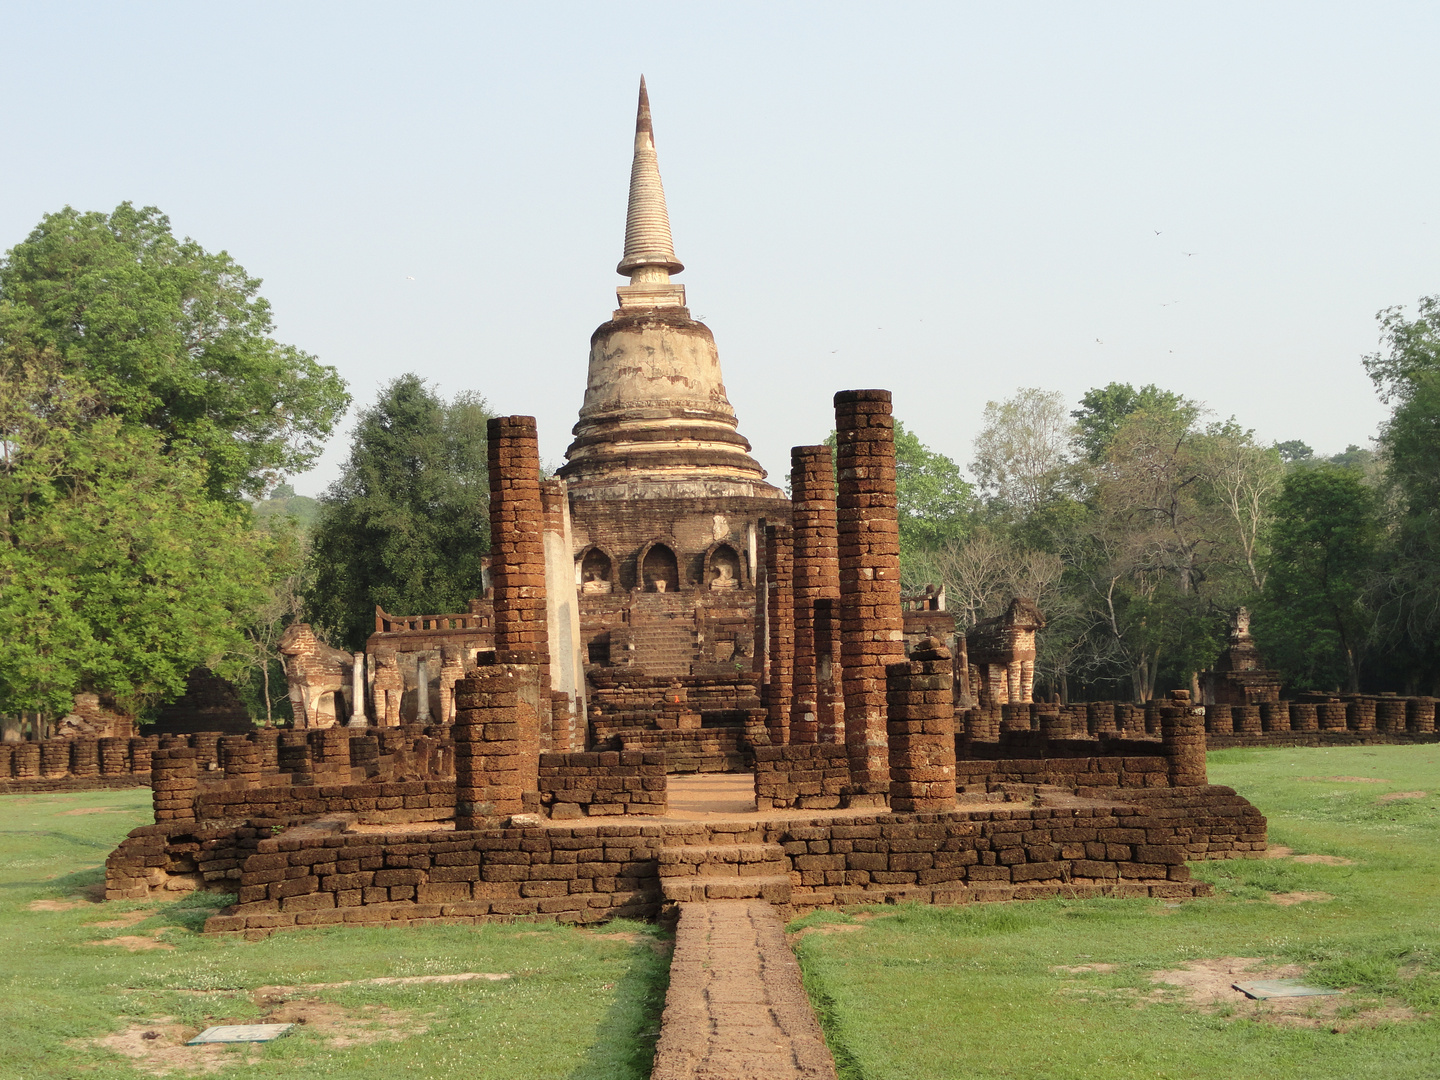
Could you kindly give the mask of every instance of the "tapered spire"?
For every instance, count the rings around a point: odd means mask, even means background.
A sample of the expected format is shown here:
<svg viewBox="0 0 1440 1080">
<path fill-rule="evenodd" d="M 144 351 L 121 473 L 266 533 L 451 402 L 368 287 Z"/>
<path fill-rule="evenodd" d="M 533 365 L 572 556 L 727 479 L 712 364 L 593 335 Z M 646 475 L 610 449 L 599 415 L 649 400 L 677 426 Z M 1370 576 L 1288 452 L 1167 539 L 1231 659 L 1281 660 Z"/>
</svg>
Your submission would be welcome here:
<svg viewBox="0 0 1440 1080">
<path fill-rule="evenodd" d="M 667 283 L 670 273 L 677 273 L 685 269 L 675 255 L 665 198 L 654 142 L 652 121 L 645 80 L 641 75 L 623 258 L 617 266 L 617 273 L 630 276 L 632 284 Z"/>
</svg>

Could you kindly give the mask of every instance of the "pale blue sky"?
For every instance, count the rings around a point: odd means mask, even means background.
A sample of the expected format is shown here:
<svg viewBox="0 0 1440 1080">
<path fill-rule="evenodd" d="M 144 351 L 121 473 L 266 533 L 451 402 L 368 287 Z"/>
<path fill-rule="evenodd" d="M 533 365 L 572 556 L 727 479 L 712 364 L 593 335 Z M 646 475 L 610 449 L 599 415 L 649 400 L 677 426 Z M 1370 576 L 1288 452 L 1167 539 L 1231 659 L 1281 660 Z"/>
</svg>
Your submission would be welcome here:
<svg viewBox="0 0 1440 1080">
<path fill-rule="evenodd" d="M 537 415 L 545 459 L 559 464 L 583 394 L 589 334 L 614 308 L 638 74 L 647 74 L 676 244 L 693 311 L 713 328 L 741 428 L 776 481 L 787 469 L 789 446 L 825 437 L 833 390 L 877 385 L 894 390 L 897 414 L 934 447 L 967 464 L 985 402 L 1034 384 L 1077 395 L 1112 380 L 1155 383 L 1199 399 L 1271 440 L 1302 438 L 1325 453 L 1368 440 L 1384 415 L 1358 362 L 1376 343 L 1375 311 L 1440 290 L 1436 177 L 1440 175 L 1440 9 L 1433 4 L 552 4 L 0 4 L 0 248 L 20 241 L 46 210 L 107 209 L 126 199 L 163 208 L 178 232 L 230 253 L 264 281 L 283 337 L 338 367 L 361 404 L 390 376 L 414 370 L 447 392 L 478 390 L 501 412 Z M 313 495 L 333 478 L 346 446 L 342 435 L 298 488 Z"/>
</svg>

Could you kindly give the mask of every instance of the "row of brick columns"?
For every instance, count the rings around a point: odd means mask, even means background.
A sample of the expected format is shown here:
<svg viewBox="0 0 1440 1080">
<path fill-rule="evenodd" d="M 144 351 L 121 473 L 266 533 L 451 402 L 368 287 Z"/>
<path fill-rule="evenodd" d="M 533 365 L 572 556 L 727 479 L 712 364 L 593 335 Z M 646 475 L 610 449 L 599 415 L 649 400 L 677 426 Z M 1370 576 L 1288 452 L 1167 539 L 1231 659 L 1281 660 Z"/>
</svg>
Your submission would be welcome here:
<svg viewBox="0 0 1440 1080">
<path fill-rule="evenodd" d="M 766 637 L 764 677 L 770 740 L 775 744 L 845 743 L 851 775 L 845 801 L 852 807 L 885 806 L 893 777 L 903 777 L 899 802 L 910 808 L 954 806 L 953 706 L 949 697 L 951 677 L 946 663 L 926 660 L 913 672 L 904 657 L 893 418 L 888 390 L 855 390 L 835 394 L 837 449 L 833 465 L 828 446 L 792 448 L 792 526 L 766 524 L 764 553 Z M 923 716 L 909 712 L 914 693 L 935 699 L 935 707 Z M 893 713 L 894 732 L 904 750 L 897 750 L 886 722 Z M 887 692 L 906 703 L 887 710 Z M 948 729 L 948 765 L 944 759 L 945 733 Z M 917 721 L 924 730 L 918 735 L 911 729 Z"/>
</svg>

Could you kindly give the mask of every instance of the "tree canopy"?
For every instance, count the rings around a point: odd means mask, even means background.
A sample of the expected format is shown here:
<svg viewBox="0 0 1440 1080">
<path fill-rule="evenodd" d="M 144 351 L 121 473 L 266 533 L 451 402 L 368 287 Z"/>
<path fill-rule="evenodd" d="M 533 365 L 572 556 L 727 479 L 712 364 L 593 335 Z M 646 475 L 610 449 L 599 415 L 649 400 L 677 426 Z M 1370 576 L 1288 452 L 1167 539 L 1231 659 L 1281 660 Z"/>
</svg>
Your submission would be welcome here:
<svg viewBox="0 0 1440 1080">
<path fill-rule="evenodd" d="M 256 531 L 240 491 L 260 492 L 281 471 L 307 466 L 348 399 L 338 375 L 301 351 L 273 340 L 269 308 L 253 279 L 225 253 L 211 255 L 192 240 L 177 241 L 164 214 L 123 204 L 110 215 L 66 209 L 48 216 L 0 261 L 0 639 L 0 710 L 65 711 L 75 691 L 96 691 L 134 710 L 180 694 L 190 669 L 204 664 L 234 676 L 247 667 L 245 637 L 280 563 L 275 534 Z"/>
<path fill-rule="evenodd" d="M 460 612 L 481 589 L 481 558 L 489 548 L 486 424 L 491 414 L 484 400 L 464 392 L 447 403 L 416 375 L 405 374 L 383 387 L 375 403 L 360 413 L 341 476 L 324 494 L 310 545 L 311 580 L 306 593 L 306 609 L 312 620 L 350 648 L 361 648 L 372 629 L 375 605 L 397 614 Z"/>
<path fill-rule="evenodd" d="M 302 471 L 312 462 L 350 400 L 337 373 L 300 349 L 274 340 L 270 304 L 259 294 L 260 280 L 249 276 L 226 252 L 209 253 L 193 240 L 175 238 L 167 217 L 154 207 L 138 209 L 126 201 L 109 214 L 66 209 L 50 214 L 0 262 L 0 342 L 55 356 L 64 375 L 81 377 L 91 388 L 90 411 L 158 432 L 164 449 L 186 447 L 203 466 L 209 495 L 224 498 L 260 493 L 281 474 Z"/>
</svg>

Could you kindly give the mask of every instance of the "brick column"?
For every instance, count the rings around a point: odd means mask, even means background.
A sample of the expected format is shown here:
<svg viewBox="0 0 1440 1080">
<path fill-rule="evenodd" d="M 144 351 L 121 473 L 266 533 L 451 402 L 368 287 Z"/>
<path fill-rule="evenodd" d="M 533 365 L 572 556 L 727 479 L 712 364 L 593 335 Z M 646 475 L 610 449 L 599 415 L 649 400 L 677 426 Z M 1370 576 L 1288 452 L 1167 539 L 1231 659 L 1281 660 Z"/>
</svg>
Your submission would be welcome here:
<svg viewBox="0 0 1440 1080">
<path fill-rule="evenodd" d="M 1318 703 L 1317 708 L 1319 727 L 1321 731 L 1342 731 L 1347 730 L 1347 710 L 1344 702 L 1331 700 L 1326 702 Z"/>
<path fill-rule="evenodd" d="M 454 727 L 456 787 L 456 830 L 480 829 L 494 819 L 522 811 L 522 748 L 518 700 L 518 681 L 514 674 L 501 666 L 479 667 L 474 675 L 455 683 L 456 719 Z M 538 773 L 538 748 L 534 768 Z"/>
<path fill-rule="evenodd" d="M 1313 732 L 1319 730 L 1318 718 L 1315 703 L 1292 703 L 1290 707 L 1291 711 L 1291 729 L 1300 732 Z"/>
<path fill-rule="evenodd" d="M 817 742 L 829 745 L 839 745 L 845 742 L 844 702 L 841 687 L 842 667 L 840 653 L 840 638 L 838 622 L 838 598 L 819 598 L 814 601 L 814 622 L 817 723 Z"/>
<path fill-rule="evenodd" d="M 926 638 L 917 645 L 910 660 L 887 665 L 887 717 L 890 807 L 896 812 L 943 812 L 956 808 L 956 770 L 952 656 L 950 650 L 935 638 Z"/>
<path fill-rule="evenodd" d="M 13 775 L 16 779 L 36 779 L 40 777 L 40 743 L 31 741 L 15 744 L 12 767 Z"/>
<path fill-rule="evenodd" d="M 1206 754 L 1207 744 L 1204 715 L 1196 713 L 1189 700 L 1188 691 L 1175 691 L 1162 711 L 1161 720 L 1162 743 L 1168 760 L 1169 783 L 1175 787 L 1204 785 L 1208 783 L 1206 768 Z"/>
<path fill-rule="evenodd" d="M 80 737 L 70 741 L 70 774 L 78 778 L 91 778 L 100 776 L 99 744 L 97 739 L 93 738 Z"/>
<path fill-rule="evenodd" d="M 1413 732 L 1433 732 L 1435 728 L 1435 699 L 1427 697 L 1408 698 L 1407 715 L 1407 730 Z"/>
<path fill-rule="evenodd" d="M 766 700 L 771 744 L 779 746 L 789 744 L 795 656 L 792 530 L 787 525 L 767 524 L 765 554 L 767 591 L 768 645 L 768 668 L 769 678 Z"/>
<path fill-rule="evenodd" d="M 816 601 L 824 599 L 833 603 L 839 600 L 839 572 L 834 471 L 830 447 L 822 445 L 794 447 L 791 453 L 792 522 L 794 555 L 794 689 L 791 716 L 791 741 L 798 744 L 834 740 L 843 730 L 843 719 L 835 715 L 838 695 L 827 693 L 825 707 L 829 715 L 822 717 L 818 671 L 821 661 L 816 642 Z M 834 636 L 827 634 L 825 664 L 833 672 L 840 658 L 833 654 Z M 830 738 L 821 739 L 822 728 Z"/>
<path fill-rule="evenodd" d="M 154 750 L 151 761 L 151 777 L 152 797 L 156 822 L 195 820 L 194 802 L 198 783 L 197 756 L 193 748 L 186 745 Z"/>
<path fill-rule="evenodd" d="M 101 774 L 107 776 L 127 774 L 130 770 L 128 743 L 126 739 L 117 737 L 107 737 L 99 740 Z"/>
<path fill-rule="evenodd" d="M 57 738 L 49 738 L 40 742 L 40 760 L 41 776 L 45 778 L 60 778 L 68 775 L 70 766 L 70 745 L 68 740 Z"/>
<path fill-rule="evenodd" d="M 535 665 L 539 668 L 539 698 L 532 708 L 520 710 L 521 738 L 528 756 L 533 746 L 534 766 L 527 774 L 538 779 L 538 760 L 541 732 L 550 728 L 550 676 L 541 490 L 536 422 L 532 416 L 510 416 L 491 419 L 487 425 L 490 500 L 491 553 L 490 570 L 494 599 L 494 637 L 497 663 Z"/>
<path fill-rule="evenodd" d="M 261 747 L 244 736 L 224 736 L 220 741 L 220 748 L 223 761 L 224 774 L 227 780 L 241 780 L 250 786 L 259 786 L 261 775 Z"/>
<path fill-rule="evenodd" d="M 835 394 L 839 494 L 837 508 L 845 733 L 851 771 L 850 806 L 883 806 L 890 779 L 885 720 L 885 666 L 903 659 L 903 627 L 900 600 L 898 527 L 891 394 L 883 390 L 852 390 Z"/>
</svg>

